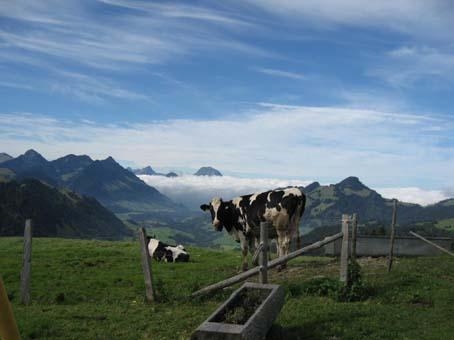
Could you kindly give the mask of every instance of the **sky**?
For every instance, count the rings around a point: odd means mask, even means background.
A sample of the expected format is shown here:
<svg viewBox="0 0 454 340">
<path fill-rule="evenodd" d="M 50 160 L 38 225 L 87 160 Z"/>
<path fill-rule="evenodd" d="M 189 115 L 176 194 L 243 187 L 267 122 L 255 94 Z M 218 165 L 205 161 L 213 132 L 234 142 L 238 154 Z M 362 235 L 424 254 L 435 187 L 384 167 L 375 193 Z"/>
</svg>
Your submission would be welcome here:
<svg viewBox="0 0 454 340">
<path fill-rule="evenodd" d="M 427 203 L 454 196 L 454 122 L 453 118 L 454 90 L 454 1 L 402 0 L 365 2 L 349 0 L 330 1 L 252 0 L 199 1 L 77 0 L 10 1 L 0 0 L 0 151 L 16 157 L 32 147 L 48 159 L 55 159 L 70 153 L 87 154 L 96 160 L 112 156 L 124 166 L 174 170 L 188 174 L 207 164 L 234 178 L 299 180 L 305 182 L 337 183 L 347 176 L 357 176 L 365 184 L 388 195 Z"/>
</svg>

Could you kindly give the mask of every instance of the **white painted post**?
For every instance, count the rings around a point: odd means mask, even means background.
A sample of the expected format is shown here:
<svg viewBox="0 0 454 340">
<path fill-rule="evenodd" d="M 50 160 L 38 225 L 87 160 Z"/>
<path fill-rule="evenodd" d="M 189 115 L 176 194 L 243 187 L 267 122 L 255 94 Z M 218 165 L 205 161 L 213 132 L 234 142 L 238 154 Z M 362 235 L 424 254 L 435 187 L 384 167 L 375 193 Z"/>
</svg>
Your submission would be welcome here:
<svg viewBox="0 0 454 340">
<path fill-rule="evenodd" d="M 268 283 L 267 268 L 268 270 L 268 258 L 267 254 L 268 250 L 268 228 L 270 227 L 270 223 L 268 222 L 261 222 L 260 225 L 260 246 L 261 250 L 259 256 L 259 265 L 260 269 L 259 278 L 259 283 L 264 284 Z"/>
</svg>

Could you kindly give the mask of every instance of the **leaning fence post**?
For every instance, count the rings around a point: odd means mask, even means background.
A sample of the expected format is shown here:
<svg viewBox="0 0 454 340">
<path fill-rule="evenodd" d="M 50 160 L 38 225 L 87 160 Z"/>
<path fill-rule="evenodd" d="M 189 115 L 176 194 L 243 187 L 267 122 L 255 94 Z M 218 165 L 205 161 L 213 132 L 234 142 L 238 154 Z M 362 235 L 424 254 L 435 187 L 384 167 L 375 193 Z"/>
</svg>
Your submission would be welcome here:
<svg viewBox="0 0 454 340">
<path fill-rule="evenodd" d="M 146 302 L 150 303 L 154 302 L 154 298 L 155 298 L 153 289 L 152 278 L 151 260 L 149 254 L 146 233 L 145 229 L 143 227 L 138 230 L 139 235 L 139 239 L 141 252 L 141 260 L 144 276 L 146 295 Z"/>
<path fill-rule="evenodd" d="M 390 272 L 392 267 L 393 259 L 393 254 L 395 238 L 395 228 L 396 220 L 397 204 L 397 200 L 393 198 L 393 206 L 392 221 L 391 228 L 390 245 L 388 258 L 387 267 L 387 271 Z"/>
<path fill-rule="evenodd" d="M 355 212 L 352 216 L 352 236 L 351 253 L 351 257 L 352 261 L 356 261 L 356 253 L 357 235 L 357 215 Z"/>
<path fill-rule="evenodd" d="M 23 266 L 21 274 L 21 282 L 20 289 L 21 303 L 25 305 L 30 304 L 30 291 L 31 269 L 31 264 L 32 242 L 32 219 L 27 219 L 25 223 L 24 236 L 23 259 Z"/>
<path fill-rule="evenodd" d="M 348 283 L 348 268 L 349 246 L 349 228 L 350 216 L 346 214 L 342 214 L 342 232 L 343 234 L 341 251 L 340 260 L 340 281 L 344 283 Z"/>
<path fill-rule="evenodd" d="M 259 283 L 264 284 L 268 283 L 267 269 L 268 265 L 268 258 L 267 254 L 268 250 L 268 229 L 270 225 L 268 222 L 261 222 L 260 225 L 260 246 L 261 250 L 259 256 L 259 264 L 260 268 L 259 277 Z"/>
</svg>

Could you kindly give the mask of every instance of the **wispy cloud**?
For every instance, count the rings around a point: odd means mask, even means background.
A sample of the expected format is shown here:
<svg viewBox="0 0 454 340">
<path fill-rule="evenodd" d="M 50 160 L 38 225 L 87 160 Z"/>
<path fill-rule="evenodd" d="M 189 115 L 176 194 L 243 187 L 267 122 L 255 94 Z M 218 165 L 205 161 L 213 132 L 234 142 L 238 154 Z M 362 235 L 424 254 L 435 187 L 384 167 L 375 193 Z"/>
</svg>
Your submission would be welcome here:
<svg viewBox="0 0 454 340">
<path fill-rule="evenodd" d="M 436 86 L 450 86 L 454 81 L 454 56 L 453 51 L 446 47 L 447 51 L 443 51 L 439 49 L 422 46 L 405 46 L 405 45 L 390 51 L 384 56 L 384 60 L 370 69 L 367 74 L 381 78 L 394 87 L 404 88 L 413 86 L 420 81 L 426 82 L 427 79 L 442 80 L 444 82 L 436 82 Z M 433 86 L 434 82 L 429 86 Z"/>
<path fill-rule="evenodd" d="M 56 93 L 63 94 L 71 98 L 75 97 L 83 101 L 91 103 L 99 103 L 114 99 L 125 100 L 138 100 L 148 102 L 152 102 L 152 95 L 137 92 L 133 90 L 126 89 L 115 81 L 107 77 L 92 75 L 88 75 L 83 73 L 66 71 L 57 69 L 50 65 L 40 64 L 47 71 L 46 76 L 40 77 L 32 77 L 28 75 L 12 75 L 8 73 L 3 75 L 4 80 L 0 82 L 0 87 L 7 87 L 11 88 L 31 91 L 40 93 L 44 92 L 53 94 Z"/>
<path fill-rule="evenodd" d="M 20 31 L 10 29 L 8 25 L 0 25 L 0 41 L 7 44 L 4 53 L 12 53 L 16 49 L 33 53 L 35 58 L 39 59 L 46 55 L 65 61 L 97 68 L 124 69 L 135 65 L 160 63 L 189 54 L 200 49 L 222 48 L 228 50 L 239 50 L 243 53 L 267 53 L 258 47 L 247 44 L 231 36 L 221 27 L 228 26 L 230 30 L 239 30 L 250 29 L 254 24 L 235 14 L 184 4 L 161 4 L 135 1 L 105 0 L 98 5 L 107 7 L 118 6 L 136 10 L 127 12 L 113 12 L 111 17 L 90 9 L 97 4 L 68 1 L 54 5 L 52 1 L 42 2 L 38 5 L 23 1 L 5 3 L 0 10 L 0 16 L 24 22 Z M 181 19 L 189 19 L 198 23 L 188 22 Z M 97 22 L 102 18 L 102 23 Z"/>
<path fill-rule="evenodd" d="M 22 83 L 11 81 L 12 82 L 6 81 L 0 81 L 0 87 L 6 87 L 19 89 L 30 90 L 34 90 L 36 89 L 32 86 Z"/>
<path fill-rule="evenodd" d="M 362 2 L 354 0 L 342 0 L 333 2 L 329 0 L 283 1 L 277 2 L 273 0 L 248 0 L 246 1 L 274 15 L 281 15 L 299 22 L 304 21 L 313 27 L 321 29 L 331 29 L 336 26 L 349 27 L 364 27 L 383 28 L 387 30 L 401 33 L 418 39 L 443 40 L 447 39 L 451 40 L 451 34 L 454 24 L 452 17 L 454 10 L 451 3 L 447 1 L 432 0 L 422 1 L 402 0 L 369 2 L 366 7 Z"/>
<path fill-rule="evenodd" d="M 163 16 L 171 18 L 176 18 L 191 19 L 197 21 L 204 21 L 231 26 L 231 27 L 236 28 L 239 26 L 246 26 L 250 27 L 254 24 L 244 19 L 246 18 L 239 18 L 238 14 L 218 11 L 216 10 L 194 5 L 180 4 L 175 3 L 169 4 L 135 1 L 113 0 L 97 0 L 110 5 L 132 9 L 149 14 L 156 14 L 157 11 Z"/>
<path fill-rule="evenodd" d="M 91 101 L 101 101 L 108 98 L 139 100 L 151 101 L 151 95 L 147 95 L 128 90 L 121 87 L 111 80 L 107 78 L 89 76 L 85 74 L 63 71 L 57 71 L 57 73 L 60 77 L 60 81 L 56 81 L 50 85 L 51 92 L 58 92 L 76 96 L 82 100 Z"/>
<path fill-rule="evenodd" d="M 302 74 L 294 72 L 285 71 L 276 69 L 266 68 L 253 68 L 254 71 L 261 73 L 272 76 L 279 77 L 287 78 L 296 80 L 300 80 L 305 78 Z"/>
</svg>

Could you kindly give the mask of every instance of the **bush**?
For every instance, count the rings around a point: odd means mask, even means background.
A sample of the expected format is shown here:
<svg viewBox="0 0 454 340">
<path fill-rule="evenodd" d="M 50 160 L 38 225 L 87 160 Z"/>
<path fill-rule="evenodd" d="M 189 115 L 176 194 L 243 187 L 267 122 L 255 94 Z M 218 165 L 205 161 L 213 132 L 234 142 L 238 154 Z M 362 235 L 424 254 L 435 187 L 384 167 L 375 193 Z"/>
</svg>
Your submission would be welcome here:
<svg viewBox="0 0 454 340">
<path fill-rule="evenodd" d="M 370 295 L 369 290 L 363 282 L 361 272 L 361 268 L 359 264 L 355 261 L 351 260 L 348 265 L 348 281 L 346 285 L 341 285 L 337 295 L 337 300 L 345 302 L 358 301 L 367 299 Z"/>
<path fill-rule="evenodd" d="M 290 295 L 294 297 L 302 295 L 313 296 L 324 296 L 329 297 L 341 302 L 348 302 L 366 300 L 370 295 L 370 291 L 363 282 L 361 274 L 361 266 L 355 261 L 351 261 L 348 266 L 349 278 L 348 282 L 344 284 L 337 279 L 322 277 L 324 278 L 317 278 L 306 281 L 302 284 L 292 284 L 288 287 Z"/>
</svg>

